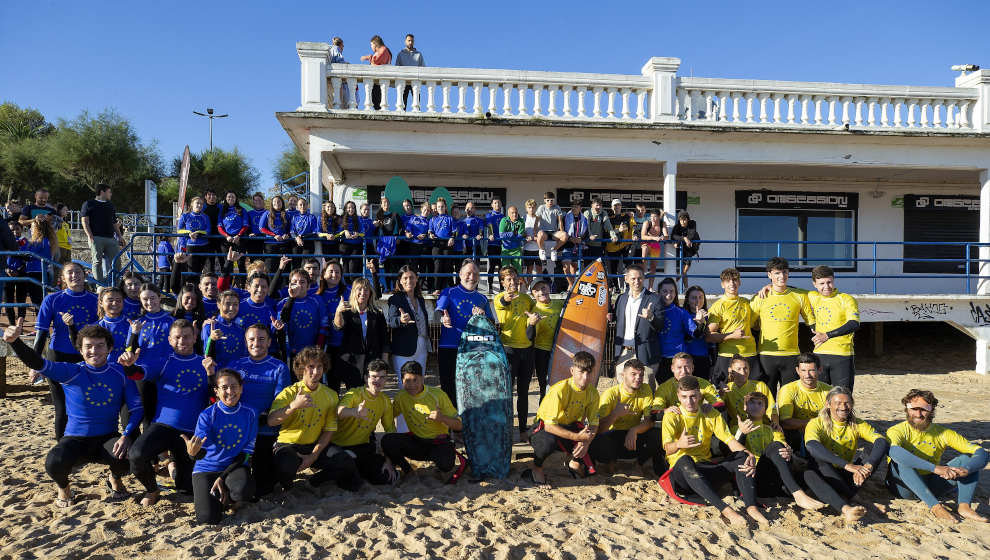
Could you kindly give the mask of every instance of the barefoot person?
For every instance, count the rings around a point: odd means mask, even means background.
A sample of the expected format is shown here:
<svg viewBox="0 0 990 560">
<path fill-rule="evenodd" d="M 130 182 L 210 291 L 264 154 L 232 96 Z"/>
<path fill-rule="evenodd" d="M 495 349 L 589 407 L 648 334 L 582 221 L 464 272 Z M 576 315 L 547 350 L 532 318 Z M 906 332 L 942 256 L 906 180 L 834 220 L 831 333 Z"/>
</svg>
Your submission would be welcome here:
<svg viewBox="0 0 990 560">
<path fill-rule="evenodd" d="M 199 414 L 194 435 L 183 437 L 188 455 L 196 460 L 192 474 L 195 515 L 196 522 L 203 524 L 218 524 L 222 518 L 224 507 L 242 503 L 254 497 L 255 484 L 250 472 L 250 464 L 258 429 L 257 415 L 252 409 L 240 403 L 243 385 L 241 374 L 232 369 L 225 368 L 218 372 L 214 389 L 218 401 Z"/>
<path fill-rule="evenodd" d="M 364 386 L 348 390 L 340 400 L 338 408 L 338 429 L 331 440 L 333 445 L 354 454 L 358 471 L 365 480 L 373 484 L 385 484 L 393 482 L 397 479 L 397 474 L 391 462 L 377 451 L 377 444 L 374 433 L 379 423 L 387 434 L 396 431 L 393 413 L 392 402 L 383 391 L 385 383 L 389 376 L 389 368 L 385 360 L 374 360 L 369 363 Z"/>
<path fill-rule="evenodd" d="M 738 426 L 734 436 L 751 452 L 758 458 L 754 473 L 756 495 L 760 497 L 776 497 L 784 495 L 784 490 L 793 497 L 796 504 L 803 509 L 818 509 L 826 505 L 810 497 L 800 486 L 794 477 L 790 465 L 793 453 L 779 430 L 771 424 L 771 418 L 767 415 L 769 401 L 767 395 L 759 391 L 752 391 L 743 397 Z M 755 502 L 755 497 L 743 498 Z M 745 359 L 739 363 L 746 364 Z"/>
<path fill-rule="evenodd" d="M 330 365 L 328 355 L 316 346 L 309 346 L 300 350 L 293 362 L 293 370 L 300 381 L 282 390 L 272 403 L 268 418 L 269 427 L 280 426 L 274 456 L 276 478 L 284 490 L 290 489 L 298 473 L 311 468 L 317 472 L 308 480 L 313 487 L 332 480 L 340 487 L 347 490 L 357 490 L 364 483 L 357 473 L 356 464 L 352 456 L 339 448 L 332 449 L 330 443 L 338 427 L 338 395 L 320 382 Z"/>
<path fill-rule="evenodd" d="M 746 526 L 746 520 L 734 509 L 723 501 L 715 489 L 733 477 L 744 497 L 747 515 L 759 523 L 767 523 L 755 502 L 755 483 L 754 479 L 756 459 L 750 451 L 732 436 L 720 414 L 713 409 L 701 410 L 702 395 L 698 378 L 686 376 L 678 380 L 677 395 L 679 403 L 679 414 L 665 414 L 662 423 L 662 442 L 671 471 L 670 480 L 675 490 L 698 493 L 709 505 L 717 508 L 731 525 Z M 711 440 L 713 436 L 727 445 L 732 454 L 719 463 L 712 463 Z"/>
<path fill-rule="evenodd" d="M 137 432 L 141 417 L 141 402 L 134 381 L 126 376 L 134 370 L 106 362 L 113 345 L 113 335 L 105 328 L 94 325 L 83 327 L 76 336 L 76 345 L 84 363 L 55 362 L 43 359 L 20 339 L 24 318 L 19 318 L 16 324 L 6 328 L 3 336 L 16 355 L 27 367 L 40 372 L 46 378 L 59 384 L 66 398 L 67 422 L 64 434 L 49 452 L 45 461 L 45 470 L 57 485 L 56 506 L 65 508 L 74 504 L 68 477 L 75 467 L 94 462 L 109 465 L 111 473 L 108 482 L 110 498 L 121 499 L 128 494 L 121 478 L 128 471 L 127 452 Z M 119 412 L 124 405 L 128 407 L 129 419 L 122 436 L 118 431 Z"/>
<path fill-rule="evenodd" d="M 432 461 L 441 473 L 449 473 L 454 467 L 456 452 L 450 437 L 450 430 L 462 430 L 462 424 L 457 412 L 446 393 L 438 387 L 425 386 L 422 369 L 419 363 L 410 360 L 401 368 L 403 388 L 393 398 L 393 414 L 396 418 L 401 414 L 410 431 L 406 433 L 388 433 L 382 438 L 381 447 L 386 457 L 401 470 L 404 478 L 409 476 L 413 471 L 409 458 L 419 461 Z M 465 468 L 463 463 L 457 474 Z"/>
<path fill-rule="evenodd" d="M 620 384 L 611 387 L 601 394 L 599 412 L 599 434 L 592 442 L 590 448 L 591 457 L 597 462 L 607 466 L 609 472 L 614 471 L 616 459 L 636 459 L 644 477 L 653 478 L 662 474 L 662 460 L 659 453 L 660 443 L 660 430 L 656 427 L 651 411 L 653 404 L 653 392 L 644 381 L 647 367 L 640 360 L 633 358 L 624 362 Z"/>
<path fill-rule="evenodd" d="M 799 379 L 783 386 L 779 389 L 777 402 L 779 421 L 789 445 L 798 450 L 800 455 L 804 456 L 804 438 L 805 428 L 809 421 L 817 417 L 825 405 L 827 395 L 832 387 L 818 380 L 819 362 L 817 355 L 810 353 L 803 353 L 799 355 L 796 369 Z"/>
<path fill-rule="evenodd" d="M 938 402 L 933 393 L 927 390 L 911 389 L 901 402 L 905 407 L 906 420 L 890 428 L 886 433 L 890 446 L 890 461 L 886 484 L 894 495 L 906 499 L 921 498 L 936 518 L 952 523 L 960 521 L 946 506 L 939 501 L 939 497 L 949 495 L 955 487 L 957 495 L 958 514 L 964 518 L 984 523 L 988 519 L 978 514 L 971 505 L 979 479 L 979 474 L 990 460 L 988 452 L 951 429 L 933 423 Z M 943 465 L 939 464 L 944 450 L 950 447 L 962 454 Z"/>
<path fill-rule="evenodd" d="M 810 457 L 809 468 L 805 473 L 805 482 L 817 497 L 842 514 L 847 522 L 852 523 L 862 518 L 866 512 L 865 507 L 849 505 L 848 501 L 874 472 L 886 455 L 889 446 L 888 441 L 881 436 L 866 422 L 856 417 L 851 391 L 843 387 L 834 387 L 827 393 L 825 406 L 816 418 L 808 422 L 805 431 L 805 444 Z M 873 444 L 868 457 L 856 456 L 859 439 Z"/>
<path fill-rule="evenodd" d="M 595 362 L 594 357 L 586 351 L 579 351 L 574 355 L 570 378 L 560 381 L 550 387 L 537 412 L 537 425 L 530 439 L 534 452 L 533 468 L 522 475 L 540 486 L 548 483 L 543 469 L 544 461 L 554 453 L 562 449 L 570 455 L 567 467 L 573 477 L 578 477 L 582 467 L 582 462 L 588 454 L 592 442 L 598 430 L 599 418 L 599 393 L 591 383 Z M 592 473 L 586 468 L 583 477 Z"/>
</svg>

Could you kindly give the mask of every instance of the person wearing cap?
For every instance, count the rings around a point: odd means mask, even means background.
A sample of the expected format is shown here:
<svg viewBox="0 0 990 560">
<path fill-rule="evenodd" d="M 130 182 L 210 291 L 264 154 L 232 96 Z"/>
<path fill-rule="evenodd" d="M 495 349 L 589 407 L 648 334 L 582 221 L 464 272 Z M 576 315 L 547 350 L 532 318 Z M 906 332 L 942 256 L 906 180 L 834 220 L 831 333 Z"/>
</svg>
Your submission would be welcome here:
<svg viewBox="0 0 990 560">
<path fill-rule="evenodd" d="M 605 242 L 611 240 L 617 240 L 617 235 L 614 231 L 611 222 L 607 213 L 603 211 L 601 199 L 593 198 L 590 205 L 590 209 L 584 212 L 584 216 L 588 223 L 588 239 L 587 248 L 585 253 L 589 259 L 594 259 L 604 255 L 604 250 Z"/>
<path fill-rule="evenodd" d="M 611 201 L 611 207 L 609 211 L 609 217 L 613 233 L 612 240 L 605 245 L 606 260 L 605 264 L 609 277 L 610 290 L 618 290 L 621 280 L 619 276 L 620 266 L 625 269 L 624 259 L 628 256 L 629 244 L 636 229 L 635 222 L 630 215 L 622 210 L 622 204 L 620 199 L 616 198 Z"/>
<path fill-rule="evenodd" d="M 682 210 L 678 214 L 677 222 L 674 226 L 671 233 L 671 239 L 676 243 L 679 250 L 679 258 L 680 264 L 679 269 L 682 288 L 685 292 L 688 288 L 688 280 L 687 273 L 691 265 L 691 261 L 698 253 L 698 241 L 700 237 L 697 230 L 697 225 L 695 221 L 691 219 L 687 211 Z"/>
</svg>

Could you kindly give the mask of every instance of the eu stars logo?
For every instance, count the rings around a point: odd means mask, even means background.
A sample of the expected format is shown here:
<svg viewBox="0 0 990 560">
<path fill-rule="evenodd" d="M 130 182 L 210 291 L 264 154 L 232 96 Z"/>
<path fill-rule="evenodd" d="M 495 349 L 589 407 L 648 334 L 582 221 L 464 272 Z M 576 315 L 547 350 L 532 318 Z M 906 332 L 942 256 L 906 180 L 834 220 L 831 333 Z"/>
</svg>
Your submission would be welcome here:
<svg viewBox="0 0 990 560">
<path fill-rule="evenodd" d="M 243 436 L 243 429 L 239 426 L 233 423 L 227 423 L 220 427 L 218 431 L 218 439 L 222 447 L 226 450 L 231 450 L 236 448 L 242 440 Z"/>
<path fill-rule="evenodd" d="M 825 329 L 827 325 L 831 325 L 832 319 L 832 312 L 830 308 L 823 306 L 819 306 L 814 308 L 814 312 L 816 323 Z"/>
<path fill-rule="evenodd" d="M 188 394 L 194 392 L 203 386 L 203 380 L 200 370 L 192 366 L 180 368 L 175 376 L 175 384 L 177 392 L 184 394 Z"/>
<path fill-rule="evenodd" d="M 776 303 L 769 307 L 769 316 L 771 320 L 781 322 L 789 321 L 793 319 L 793 309 L 785 303 Z"/>
<path fill-rule="evenodd" d="M 108 406 L 113 400 L 114 394 L 111 388 L 103 382 L 96 382 L 85 389 L 84 397 L 86 404 L 94 406 Z"/>
<path fill-rule="evenodd" d="M 296 327 L 303 329 L 309 329 L 314 323 L 314 317 L 310 310 L 297 307 L 293 309 L 293 321 Z"/>
</svg>

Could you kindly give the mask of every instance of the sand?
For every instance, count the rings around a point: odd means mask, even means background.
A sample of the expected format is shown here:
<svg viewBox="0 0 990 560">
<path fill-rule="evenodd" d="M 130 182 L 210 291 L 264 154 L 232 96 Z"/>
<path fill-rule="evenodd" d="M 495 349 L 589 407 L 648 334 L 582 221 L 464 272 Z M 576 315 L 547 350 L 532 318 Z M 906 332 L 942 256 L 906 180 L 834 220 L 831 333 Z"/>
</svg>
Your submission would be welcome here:
<svg viewBox="0 0 990 560">
<path fill-rule="evenodd" d="M 9 379 L 13 390 L 0 406 L 0 558 L 191 558 L 224 556 L 242 558 L 527 558 L 576 559 L 665 557 L 670 558 L 990 558 L 990 525 L 967 522 L 946 528 L 929 517 L 922 502 L 891 499 L 882 486 L 882 471 L 873 477 L 860 494 L 864 501 L 887 509 L 884 515 L 873 505 L 861 526 L 847 527 L 836 515 L 800 511 L 785 502 L 766 509 L 770 527 L 728 528 L 712 508 L 683 506 L 670 500 L 653 480 L 642 479 L 632 465 L 620 465 L 619 474 L 577 481 L 568 477 L 559 455 L 547 463 L 554 488 L 544 491 L 519 481 L 519 472 L 529 464 L 527 458 L 516 459 L 509 480 L 476 484 L 463 480 L 455 486 L 444 486 L 427 466 L 401 487 L 371 487 L 352 495 L 330 486 L 312 490 L 307 483 L 248 506 L 216 527 L 191 526 L 192 498 L 168 493 L 155 507 L 142 509 L 132 500 L 115 503 L 104 501 L 104 466 L 86 466 L 72 476 L 77 503 L 66 511 L 53 506 L 54 487 L 43 470 L 44 455 L 52 444 L 52 414 L 41 387 L 29 387 L 24 367 L 11 357 Z M 985 412 L 990 380 L 971 371 L 943 371 L 948 358 L 932 356 L 912 362 L 935 364 L 931 371 L 891 369 L 909 359 L 861 360 L 857 389 L 859 413 L 881 430 L 901 419 L 899 399 L 910 387 L 927 387 L 942 401 L 937 419 L 990 449 L 990 423 Z M 981 514 L 989 515 L 990 472 L 983 471 L 977 497 Z M 124 482 L 135 493 L 139 484 L 128 476 Z"/>
</svg>

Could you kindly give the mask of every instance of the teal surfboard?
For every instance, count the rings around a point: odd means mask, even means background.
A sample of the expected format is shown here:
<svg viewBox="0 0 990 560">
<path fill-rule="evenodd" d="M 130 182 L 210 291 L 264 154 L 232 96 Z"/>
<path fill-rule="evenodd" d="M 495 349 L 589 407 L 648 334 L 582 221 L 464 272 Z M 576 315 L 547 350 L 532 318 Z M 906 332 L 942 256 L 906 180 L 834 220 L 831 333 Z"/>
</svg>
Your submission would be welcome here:
<svg viewBox="0 0 990 560">
<path fill-rule="evenodd" d="M 462 422 L 465 445 L 474 478 L 507 478 L 510 469 L 513 419 L 511 382 L 505 351 L 496 328 L 484 315 L 474 315 L 468 322 L 463 332 L 458 349 L 456 373 L 457 401 Z"/>
</svg>

